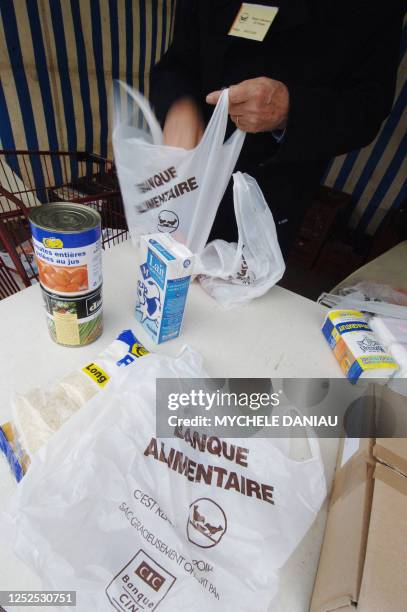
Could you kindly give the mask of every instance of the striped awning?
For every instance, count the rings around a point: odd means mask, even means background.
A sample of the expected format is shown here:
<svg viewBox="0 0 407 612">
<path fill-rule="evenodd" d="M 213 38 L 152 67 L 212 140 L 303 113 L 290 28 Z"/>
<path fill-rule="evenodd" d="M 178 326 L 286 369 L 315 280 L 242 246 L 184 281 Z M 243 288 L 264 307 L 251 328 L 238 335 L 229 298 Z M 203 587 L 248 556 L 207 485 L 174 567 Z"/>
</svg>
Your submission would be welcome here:
<svg viewBox="0 0 407 612">
<path fill-rule="evenodd" d="M 2 80 L 0 90 L 0 137 L 3 147 L 8 149 L 83 150 L 111 157 L 111 89 L 113 80 L 119 78 L 133 85 L 148 95 L 149 71 L 167 47 L 170 40 L 174 0 L 30 0 L 26 1 L 2 0 L 0 27 L 0 66 Z"/>
<path fill-rule="evenodd" d="M 111 89 L 113 80 L 119 78 L 135 86 L 147 95 L 150 69 L 166 49 L 171 38 L 175 0 L 2 0 L 0 27 L 0 140 L 3 148 L 12 149 L 89 151 L 111 158 Z M 352 194 L 355 207 L 350 221 L 353 226 L 372 234 L 378 229 L 388 211 L 397 208 L 407 197 L 407 144 L 406 140 L 407 60 L 407 25 L 404 29 L 396 98 L 392 113 L 384 123 L 377 139 L 368 148 L 334 159 L 325 178 L 326 184 Z"/>
<path fill-rule="evenodd" d="M 404 25 L 400 54 L 400 61 L 394 105 L 391 113 L 384 123 L 375 141 L 368 147 L 334 159 L 328 170 L 325 180 L 325 184 L 351 194 L 353 199 L 353 213 L 350 221 L 351 226 L 374 236 L 389 211 L 399 208 L 402 203 L 407 201 L 407 18 Z"/>
</svg>

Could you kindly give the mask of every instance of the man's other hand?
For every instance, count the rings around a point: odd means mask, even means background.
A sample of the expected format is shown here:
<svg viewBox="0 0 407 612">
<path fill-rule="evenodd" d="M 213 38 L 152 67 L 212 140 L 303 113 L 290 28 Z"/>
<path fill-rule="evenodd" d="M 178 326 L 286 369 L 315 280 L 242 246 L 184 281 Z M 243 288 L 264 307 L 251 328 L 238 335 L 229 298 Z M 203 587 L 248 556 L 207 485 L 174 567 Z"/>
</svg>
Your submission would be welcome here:
<svg viewBox="0 0 407 612">
<path fill-rule="evenodd" d="M 243 131 L 253 133 L 271 131 L 285 128 L 289 110 L 289 92 L 287 86 L 282 82 L 266 77 L 253 78 L 229 87 L 229 113 L 233 122 Z M 206 100 L 208 104 L 216 104 L 222 92 L 216 91 L 207 95 Z"/>
<path fill-rule="evenodd" d="M 188 149 L 193 149 L 199 143 L 204 132 L 204 123 L 200 112 L 195 102 L 189 98 L 182 98 L 173 104 L 166 116 L 163 133 L 163 142 L 166 145 Z"/>
</svg>

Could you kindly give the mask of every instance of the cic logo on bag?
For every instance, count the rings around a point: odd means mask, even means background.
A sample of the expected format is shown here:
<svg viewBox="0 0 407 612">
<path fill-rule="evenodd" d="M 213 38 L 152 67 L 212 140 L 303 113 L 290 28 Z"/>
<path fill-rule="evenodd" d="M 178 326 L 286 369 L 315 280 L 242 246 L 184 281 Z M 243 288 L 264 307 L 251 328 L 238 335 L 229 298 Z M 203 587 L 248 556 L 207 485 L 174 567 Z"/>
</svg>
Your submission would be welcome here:
<svg viewBox="0 0 407 612">
<path fill-rule="evenodd" d="M 155 610 L 162 601 L 175 582 L 176 578 L 171 574 L 144 551 L 140 549 L 134 557 L 123 567 L 106 588 L 106 594 L 113 607 L 120 612 L 134 612 L 151 611 Z"/>
<path fill-rule="evenodd" d="M 158 592 L 165 582 L 165 578 L 156 571 L 155 571 L 147 562 L 143 561 L 136 570 L 135 573 L 147 584 L 157 592 Z"/>
</svg>

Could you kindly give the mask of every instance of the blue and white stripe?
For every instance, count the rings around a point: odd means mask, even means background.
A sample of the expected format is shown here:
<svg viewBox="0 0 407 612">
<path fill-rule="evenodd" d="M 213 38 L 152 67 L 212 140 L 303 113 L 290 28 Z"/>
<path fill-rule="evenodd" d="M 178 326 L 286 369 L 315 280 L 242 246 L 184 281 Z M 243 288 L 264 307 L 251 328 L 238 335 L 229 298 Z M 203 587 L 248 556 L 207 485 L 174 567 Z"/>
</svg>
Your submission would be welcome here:
<svg viewBox="0 0 407 612">
<path fill-rule="evenodd" d="M 353 201 L 353 212 L 351 218 L 351 226 L 372 235 L 379 229 L 389 211 L 397 209 L 403 202 L 407 201 L 407 59 L 407 21 L 405 21 L 403 32 L 397 83 L 394 105 L 391 113 L 384 123 L 375 141 L 368 147 L 334 159 L 329 167 L 325 180 L 325 184 L 351 194 Z"/>
<path fill-rule="evenodd" d="M 110 111 L 112 81 L 119 78 L 147 94 L 150 68 L 161 56 L 169 44 L 175 0 L 30 0 L 1 0 L 0 39 L 0 64 L 2 68 L 0 91 L 0 140 L 4 149 L 83 150 L 112 157 Z M 36 170 L 40 182 L 41 166 Z"/>
</svg>

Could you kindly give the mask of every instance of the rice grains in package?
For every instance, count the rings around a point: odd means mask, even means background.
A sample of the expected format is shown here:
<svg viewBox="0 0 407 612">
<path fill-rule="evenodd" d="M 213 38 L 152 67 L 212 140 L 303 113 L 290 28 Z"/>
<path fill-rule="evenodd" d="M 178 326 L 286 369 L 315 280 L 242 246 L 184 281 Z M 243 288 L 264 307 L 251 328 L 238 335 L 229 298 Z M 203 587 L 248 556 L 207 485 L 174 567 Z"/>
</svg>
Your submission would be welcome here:
<svg viewBox="0 0 407 612">
<path fill-rule="evenodd" d="M 47 442 L 58 429 L 93 397 L 101 390 L 105 390 L 123 366 L 126 366 L 141 357 L 149 353 L 139 341 L 131 330 L 124 330 L 99 355 L 62 379 L 49 389 L 34 388 L 23 394 L 16 393 L 12 398 L 12 406 L 14 427 L 27 455 L 31 455 Z"/>
</svg>

